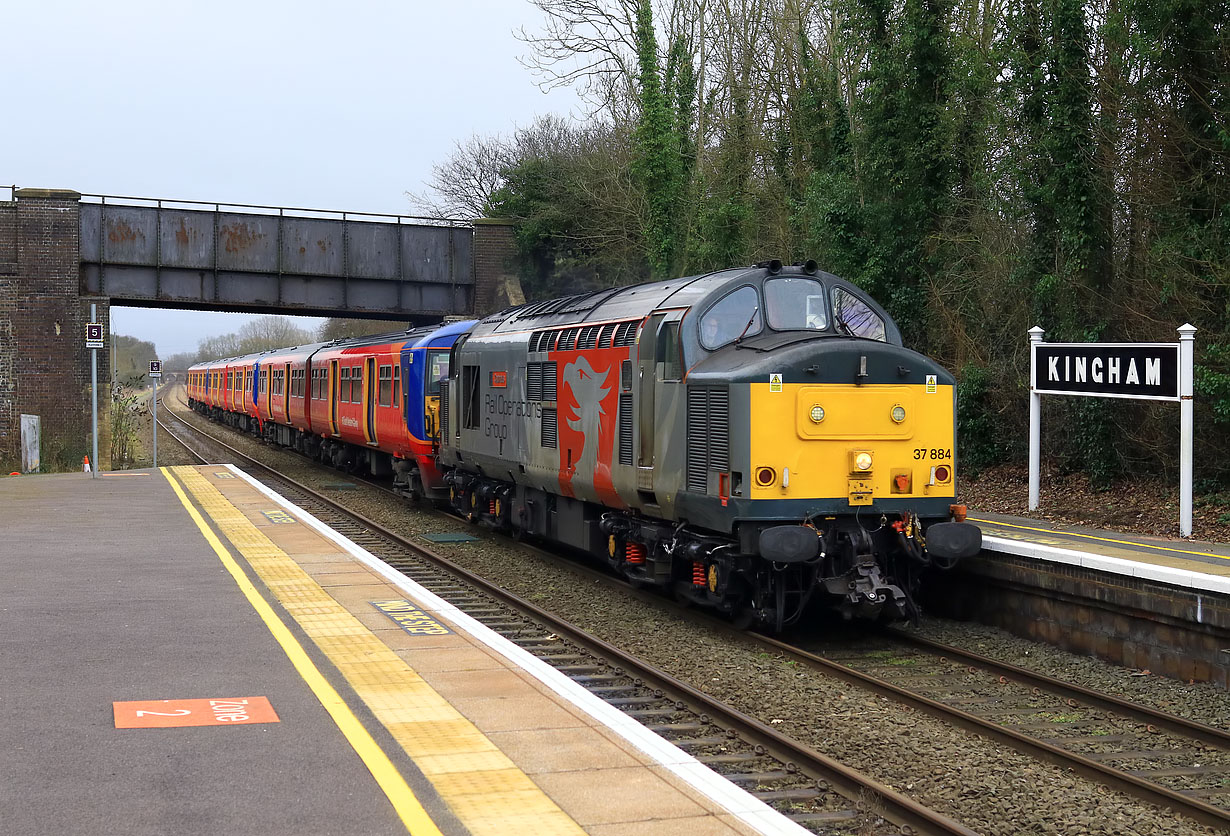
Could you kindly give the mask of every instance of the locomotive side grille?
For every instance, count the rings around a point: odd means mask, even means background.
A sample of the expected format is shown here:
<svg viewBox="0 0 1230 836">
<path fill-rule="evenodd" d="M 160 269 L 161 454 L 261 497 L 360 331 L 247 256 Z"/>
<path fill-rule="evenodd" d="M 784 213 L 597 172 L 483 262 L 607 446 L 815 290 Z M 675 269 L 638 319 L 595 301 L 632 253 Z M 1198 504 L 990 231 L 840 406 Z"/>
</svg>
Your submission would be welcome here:
<svg viewBox="0 0 1230 836">
<path fill-rule="evenodd" d="M 710 448 L 709 457 L 709 468 L 721 472 L 729 471 L 729 414 L 728 391 L 724 389 L 712 389 L 709 393 L 708 434 Z"/>
<path fill-rule="evenodd" d="M 541 446 L 545 448 L 557 448 L 558 444 L 557 410 L 554 408 L 544 408 L 542 412 L 541 435 Z"/>
<path fill-rule="evenodd" d="M 449 436 L 449 411 L 448 388 L 448 379 L 440 381 L 440 438 L 442 443 L 447 443 Z"/>
<path fill-rule="evenodd" d="M 559 350 L 572 350 L 575 348 L 578 329 L 573 328 L 564 331 L 560 339 L 559 346 Z"/>
<path fill-rule="evenodd" d="M 557 391 L 557 363 L 554 361 L 542 363 L 542 400 L 553 401 L 558 400 Z"/>
<path fill-rule="evenodd" d="M 617 347 L 626 347 L 634 345 L 637 325 L 637 321 L 629 321 L 620 324 L 615 336 L 614 345 Z"/>
<path fill-rule="evenodd" d="M 705 493 L 708 485 L 708 474 L 711 470 L 722 472 L 729 470 L 729 411 L 728 392 L 724 389 L 690 388 L 687 397 L 686 436 L 686 490 L 697 493 Z"/>
<path fill-rule="evenodd" d="M 618 397 L 618 464 L 631 466 L 633 463 L 633 434 L 632 395 L 628 393 L 621 393 Z"/>
<path fill-rule="evenodd" d="M 612 323 L 607 324 L 602 326 L 598 340 L 599 347 L 609 347 L 611 343 L 611 338 L 618 325 Z"/>
<path fill-rule="evenodd" d="M 526 396 L 528 400 L 542 400 L 542 391 L 543 363 L 537 362 L 529 362 L 527 365 L 527 392 Z"/>
<path fill-rule="evenodd" d="M 531 335 L 528 346 L 528 351 L 532 353 L 538 350 L 539 343 L 545 332 L 535 332 Z"/>
<path fill-rule="evenodd" d="M 621 365 L 621 389 L 625 391 L 630 391 L 632 387 L 632 365 L 631 360 L 624 360 Z"/>
<path fill-rule="evenodd" d="M 587 326 L 582 330 L 580 339 L 578 345 L 578 349 L 593 349 L 597 344 L 597 335 L 599 330 L 599 326 Z"/>
<path fill-rule="evenodd" d="M 688 491 L 696 493 L 704 493 L 707 486 L 708 445 L 706 435 L 707 423 L 708 390 L 704 389 L 689 388 L 687 399 L 686 438 L 686 486 Z"/>
</svg>

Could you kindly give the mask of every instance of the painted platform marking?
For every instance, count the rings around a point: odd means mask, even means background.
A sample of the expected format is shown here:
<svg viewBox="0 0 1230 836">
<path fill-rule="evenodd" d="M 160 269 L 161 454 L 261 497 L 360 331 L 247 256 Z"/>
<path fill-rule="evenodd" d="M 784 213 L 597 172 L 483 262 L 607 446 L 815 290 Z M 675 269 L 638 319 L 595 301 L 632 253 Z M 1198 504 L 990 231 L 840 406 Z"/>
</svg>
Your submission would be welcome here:
<svg viewBox="0 0 1230 836">
<path fill-rule="evenodd" d="M 387 615 L 407 633 L 413 635 L 442 635 L 453 634 L 451 630 L 404 598 L 384 601 L 371 601 L 370 604 Z"/>
<path fill-rule="evenodd" d="M 275 524 L 294 524 L 296 521 L 290 514 L 283 510 L 278 509 L 276 510 L 265 510 L 261 512 L 269 521 Z"/>
<path fill-rule="evenodd" d="M 192 466 L 170 468 L 249 565 L 402 748 L 472 836 L 584 836 L 585 831 L 487 737 L 319 584 Z M 438 831 L 430 818 L 417 828 L 403 817 L 414 836 Z"/>
<path fill-rule="evenodd" d="M 221 471 L 213 473 L 215 478 L 222 479 L 233 479 L 235 478 L 234 474 L 228 472 Z"/>
<path fill-rule="evenodd" d="M 117 729 L 186 727 L 191 726 L 217 726 L 281 722 L 266 696 L 234 698 L 125 701 L 113 702 L 114 723 Z"/>
</svg>

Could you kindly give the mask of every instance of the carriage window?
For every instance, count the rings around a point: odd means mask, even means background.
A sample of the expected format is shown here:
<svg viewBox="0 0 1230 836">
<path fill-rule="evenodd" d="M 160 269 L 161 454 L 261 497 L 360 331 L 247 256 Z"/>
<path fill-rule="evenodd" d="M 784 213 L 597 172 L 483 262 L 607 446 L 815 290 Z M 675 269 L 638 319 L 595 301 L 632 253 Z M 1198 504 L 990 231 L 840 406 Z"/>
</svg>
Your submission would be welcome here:
<svg viewBox="0 0 1230 836">
<path fill-rule="evenodd" d="M 839 288 L 832 288 L 834 325 L 838 333 L 858 337 L 882 341 L 887 341 L 884 320 L 868 306 L 864 301 L 853 294 Z"/>
<path fill-rule="evenodd" d="M 391 406 L 393 402 L 393 393 L 392 366 L 388 365 L 381 365 L 379 368 L 378 404 L 381 406 Z"/>
<path fill-rule="evenodd" d="M 703 347 L 712 351 L 743 336 L 749 336 L 759 333 L 763 326 L 758 295 L 754 287 L 744 286 L 727 295 L 711 307 L 700 319 L 700 340 Z"/>
<path fill-rule="evenodd" d="M 823 330 L 827 328 L 828 319 L 823 286 L 815 279 L 784 277 L 766 281 L 764 287 L 768 325 L 778 330 Z"/>
<path fill-rule="evenodd" d="M 349 367 L 341 367 L 339 375 L 339 379 L 340 383 L 339 388 L 339 401 L 345 403 L 349 402 L 350 398 L 350 371 Z"/>
<path fill-rule="evenodd" d="M 363 388 L 362 371 L 360 366 L 353 366 L 351 377 L 351 403 L 362 403 L 363 393 Z"/>
</svg>

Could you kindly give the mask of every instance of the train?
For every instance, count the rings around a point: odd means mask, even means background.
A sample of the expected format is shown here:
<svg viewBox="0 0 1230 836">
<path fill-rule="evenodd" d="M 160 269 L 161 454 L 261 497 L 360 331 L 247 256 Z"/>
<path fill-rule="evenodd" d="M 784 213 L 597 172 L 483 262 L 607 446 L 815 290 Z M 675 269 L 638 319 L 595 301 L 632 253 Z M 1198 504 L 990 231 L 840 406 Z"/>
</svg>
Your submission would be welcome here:
<svg viewBox="0 0 1230 836">
<path fill-rule="evenodd" d="M 916 594 L 924 574 L 950 568 L 981 550 L 981 533 L 956 500 L 955 379 L 936 362 L 903 346 L 899 330 L 887 312 L 862 289 L 809 263 L 786 266 L 775 260 L 688 277 L 612 288 L 509 308 L 481 319 L 452 321 L 384 335 L 301 346 L 197 364 L 187 374 L 188 403 L 201 414 L 353 473 L 387 477 L 406 498 L 445 504 L 474 523 L 513 535 L 557 543 L 589 554 L 633 582 L 724 614 L 738 625 L 780 631 L 819 608 L 849 619 L 888 621 L 917 617 Z"/>
</svg>

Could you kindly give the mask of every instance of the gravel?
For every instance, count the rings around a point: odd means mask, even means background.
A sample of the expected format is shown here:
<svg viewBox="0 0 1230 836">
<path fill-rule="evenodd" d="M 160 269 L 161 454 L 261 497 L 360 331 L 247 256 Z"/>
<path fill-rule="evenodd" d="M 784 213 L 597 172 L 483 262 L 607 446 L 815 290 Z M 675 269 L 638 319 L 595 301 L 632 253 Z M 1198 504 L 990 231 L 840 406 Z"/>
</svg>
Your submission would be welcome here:
<svg viewBox="0 0 1230 836">
<path fill-rule="evenodd" d="M 1210 834 L 1216 831 L 955 728 L 911 709 L 795 665 L 747 639 L 714 634 L 667 607 L 647 603 L 501 539 L 483 536 L 478 542 L 434 547 L 456 562 L 557 613 L 588 632 L 641 657 L 695 687 L 717 695 L 740 710 L 986 834 Z M 1124 694 L 1172 712 L 1220 724 L 1230 722 L 1226 693 L 1203 686 L 1187 686 L 1152 676 L 1135 677 L 1122 669 L 1013 637 L 985 626 L 927 620 L 918 629 L 925 635 L 1093 687 Z M 408 537 L 429 532 L 472 530 L 449 518 L 418 510 L 391 496 L 359 484 L 355 490 L 332 493 L 357 511 Z M 347 478 L 228 430 L 229 443 L 312 487 Z M 192 415 L 193 424 L 208 423 Z"/>
</svg>

